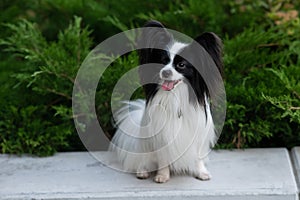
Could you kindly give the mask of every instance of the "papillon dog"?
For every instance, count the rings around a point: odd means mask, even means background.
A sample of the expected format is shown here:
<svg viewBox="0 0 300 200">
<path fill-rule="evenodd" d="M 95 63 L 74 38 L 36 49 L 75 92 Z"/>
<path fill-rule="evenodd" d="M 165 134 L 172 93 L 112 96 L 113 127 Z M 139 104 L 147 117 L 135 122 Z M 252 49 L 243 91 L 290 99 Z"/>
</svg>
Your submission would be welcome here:
<svg viewBox="0 0 300 200">
<path fill-rule="evenodd" d="M 191 175 L 201 180 L 208 180 L 212 177 L 206 167 L 207 155 L 215 143 L 217 138 L 211 110 L 211 100 L 216 90 L 217 74 L 222 75 L 223 70 L 222 55 L 222 42 L 216 34 L 208 32 L 202 34 L 189 43 L 180 42 L 174 39 L 174 35 L 168 31 L 159 21 L 149 21 L 145 25 L 138 43 L 141 47 L 138 51 L 140 64 L 139 73 L 140 79 L 145 95 L 145 100 L 128 101 L 115 115 L 117 130 L 111 142 L 110 149 L 116 152 L 124 170 L 135 173 L 138 179 L 147 179 L 152 172 L 156 172 L 153 180 L 158 183 L 167 182 L 170 178 L 170 174 L 184 174 Z"/>
</svg>

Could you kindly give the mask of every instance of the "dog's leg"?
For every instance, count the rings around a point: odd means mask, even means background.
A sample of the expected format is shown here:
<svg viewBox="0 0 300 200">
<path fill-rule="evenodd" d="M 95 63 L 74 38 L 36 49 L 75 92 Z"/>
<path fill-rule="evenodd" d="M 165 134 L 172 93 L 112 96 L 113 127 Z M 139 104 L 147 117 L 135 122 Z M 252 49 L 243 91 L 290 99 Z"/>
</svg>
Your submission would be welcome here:
<svg viewBox="0 0 300 200">
<path fill-rule="evenodd" d="M 143 169 L 139 169 L 138 171 L 137 169 L 136 177 L 139 179 L 145 179 L 149 178 L 150 174 L 147 170 Z"/>
<path fill-rule="evenodd" d="M 211 176 L 209 172 L 205 166 L 205 164 L 203 160 L 199 160 L 198 163 L 198 171 L 196 175 L 196 178 L 202 180 L 210 180 L 211 178 Z"/>
<path fill-rule="evenodd" d="M 136 177 L 139 179 L 146 179 L 150 176 L 149 172 L 145 171 L 140 171 L 136 173 Z"/>
<path fill-rule="evenodd" d="M 154 177 L 154 181 L 158 183 L 163 183 L 167 182 L 170 178 L 170 170 L 168 166 L 165 167 L 158 170 L 156 176 Z"/>
</svg>

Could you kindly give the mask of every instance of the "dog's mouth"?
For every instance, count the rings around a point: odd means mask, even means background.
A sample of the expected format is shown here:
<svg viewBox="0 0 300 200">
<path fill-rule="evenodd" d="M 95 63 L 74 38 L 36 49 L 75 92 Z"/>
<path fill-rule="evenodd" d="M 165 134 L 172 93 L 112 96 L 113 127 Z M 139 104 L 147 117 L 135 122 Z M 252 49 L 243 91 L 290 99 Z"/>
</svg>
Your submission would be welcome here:
<svg viewBox="0 0 300 200">
<path fill-rule="evenodd" d="M 163 90 L 168 91 L 170 91 L 174 89 L 177 84 L 181 82 L 181 80 L 163 80 L 162 86 L 161 84 Z"/>
</svg>

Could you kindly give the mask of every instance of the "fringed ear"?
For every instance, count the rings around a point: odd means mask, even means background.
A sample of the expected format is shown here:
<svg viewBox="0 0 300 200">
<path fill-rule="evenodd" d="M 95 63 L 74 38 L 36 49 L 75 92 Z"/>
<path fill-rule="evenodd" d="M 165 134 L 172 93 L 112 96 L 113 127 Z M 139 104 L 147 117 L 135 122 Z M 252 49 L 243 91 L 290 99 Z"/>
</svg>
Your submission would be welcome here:
<svg viewBox="0 0 300 200">
<path fill-rule="evenodd" d="M 156 21 L 148 21 L 144 26 L 142 30 L 141 34 L 137 43 L 139 58 L 140 65 L 147 64 L 151 64 L 146 66 L 139 68 L 139 72 L 140 80 L 145 92 L 147 103 L 150 98 L 154 95 L 157 90 L 158 76 L 159 72 L 164 64 L 168 63 L 168 54 L 165 49 L 170 42 L 173 38 L 173 37 L 165 28 L 160 22 Z"/>
<path fill-rule="evenodd" d="M 147 22 L 144 26 L 140 37 L 137 43 L 138 47 L 138 48 L 142 48 L 138 51 L 140 60 L 140 64 L 153 63 L 160 63 L 157 57 L 161 52 L 163 50 L 164 50 L 169 43 L 173 38 L 173 37 L 165 28 L 160 22 L 153 20 Z"/>
<path fill-rule="evenodd" d="M 222 58 L 223 54 L 223 45 L 221 39 L 214 33 L 210 32 L 206 32 L 196 38 L 195 41 L 197 41 L 210 55 L 214 61 L 216 65 L 219 70 L 220 73 L 223 77 L 223 62 Z"/>
<path fill-rule="evenodd" d="M 143 27 L 152 27 L 165 28 L 165 26 L 160 22 L 155 20 L 151 20 L 147 22 L 146 22 Z"/>
</svg>

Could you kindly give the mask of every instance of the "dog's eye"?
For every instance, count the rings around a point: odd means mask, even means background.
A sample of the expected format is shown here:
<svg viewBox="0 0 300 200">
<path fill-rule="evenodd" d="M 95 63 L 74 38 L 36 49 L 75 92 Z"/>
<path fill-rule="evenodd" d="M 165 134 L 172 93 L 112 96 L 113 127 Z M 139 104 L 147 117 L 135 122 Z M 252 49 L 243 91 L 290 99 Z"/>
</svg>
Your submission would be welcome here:
<svg viewBox="0 0 300 200">
<path fill-rule="evenodd" d="M 184 69 L 186 66 L 184 63 L 180 62 L 175 66 L 180 69 Z"/>
</svg>

